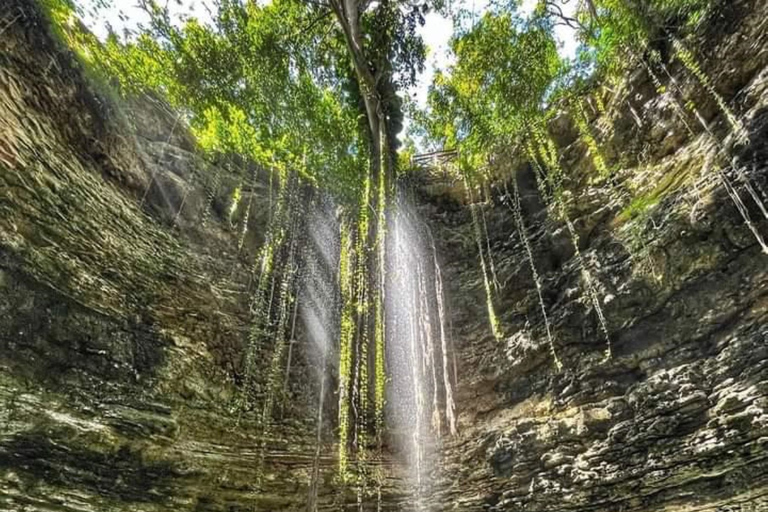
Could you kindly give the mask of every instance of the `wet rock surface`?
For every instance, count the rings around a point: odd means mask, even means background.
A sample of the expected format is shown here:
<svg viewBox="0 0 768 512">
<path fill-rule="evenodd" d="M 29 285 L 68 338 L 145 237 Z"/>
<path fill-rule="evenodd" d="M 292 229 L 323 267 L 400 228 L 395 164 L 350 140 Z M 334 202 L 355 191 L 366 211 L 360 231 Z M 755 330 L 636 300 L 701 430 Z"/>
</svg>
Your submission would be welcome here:
<svg viewBox="0 0 768 512">
<path fill-rule="evenodd" d="M 315 446 L 313 425 L 308 423 L 311 385 L 298 384 L 290 390 L 292 399 L 272 437 L 261 443 L 253 410 L 239 414 L 232 407 L 248 325 L 248 277 L 255 252 L 262 243 L 270 191 L 263 172 L 234 173 L 232 161 L 211 162 L 201 157 L 185 127 L 155 98 L 136 98 L 118 108 L 89 85 L 72 56 L 58 46 L 32 1 L 4 2 L 15 19 L 0 36 L 0 404 L 0 511 L 236 511 L 298 509 L 304 505 Z M 302 351 L 294 355 L 295 372 L 306 371 Z M 241 201 L 232 212 L 234 188 L 241 187 Z M 334 459 L 323 457 L 321 464 L 331 466 Z M 263 484 L 256 485 L 260 466 Z M 323 503 L 336 494 L 325 492 Z"/>
</svg>

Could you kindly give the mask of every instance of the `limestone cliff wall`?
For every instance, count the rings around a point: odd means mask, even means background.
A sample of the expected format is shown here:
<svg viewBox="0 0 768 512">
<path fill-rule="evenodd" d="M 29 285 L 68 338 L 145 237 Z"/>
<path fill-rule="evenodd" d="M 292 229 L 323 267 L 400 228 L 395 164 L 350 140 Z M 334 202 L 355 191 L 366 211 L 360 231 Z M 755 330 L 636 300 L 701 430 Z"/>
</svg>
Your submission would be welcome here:
<svg viewBox="0 0 768 512">
<path fill-rule="evenodd" d="M 624 84 L 605 92 L 606 113 L 593 112 L 591 127 L 607 163 L 619 170 L 612 180 L 596 179 L 594 159 L 566 114 L 550 126 L 566 176 L 568 206 L 579 236 L 579 247 L 596 282 L 600 304 L 607 321 L 613 358 L 603 361 L 606 343 L 594 308 L 585 293 L 574 249 L 565 226 L 550 215 L 534 184 L 532 168 L 520 156 L 506 160 L 494 169 L 499 177 L 519 180 L 524 214 L 563 371 L 554 366 L 529 264 L 509 204 L 501 180 L 482 207 L 498 286 L 493 285 L 493 302 L 505 336 L 496 342 L 489 326 L 484 287 L 469 210 L 453 184 L 424 176 L 420 190 L 421 212 L 430 221 L 444 264 L 458 354 L 460 436 L 446 442 L 436 498 L 437 510 L 550 511 L 768 511 L 768 360 L 768 278 L 765 255 L 717 178 L 717 155 L 745 170 L 763 202 L 768 165 L 768 37 L 765 2 L 733 1 L 703 27 L 692 45 L 713 85 L 747 129 L 749 145 L 736 146 L 723 113 L 691 74 L 673 58 L 667 65 L 680 90 L 664 75 L 661 95 L 642 68 Z M 692 99 L 713 133 L 708 135 L 690 110 L 684 110 L 690 133 L 673 107 Z M 768 224 L 754 202 L 744 201 L 762 236 L 768 235 Z M 748 199 L 743 183 L 734 177 L 738 194 Z"/>
<path fill-rule="evenodd" d="M 297 388 L 261 464 L 253 412 L 239 414 L 231 408 L 249 323 L 248 300 L 249 269 L 263 238 L 270 191 L 264 175 L 236 174 L 225 160 L 215 165 L 203 160 L 179 117 L 151 97 L 119 101 L 94 88 L 75 61 L 53 37 L 33 1 L 9 0 L 2 2 L 3 28 L 0 32 L 0 464 L 0 511 L 66 511 L 295 510 L 304 505 L 314 446 L 314 430 L 300 420 L 309 417 L 305 390 Z M 251 206 L 244 248 L 238 250 L 245 210 Z M 229 216 L 234 189 L 239 185 L 244 189 L 239 207 Z M 255 493 L 258 467 L 265 466 L 263 489 Z M 295 372 L 302 372 L 301 352 L 294 355 Z"/>
</svg>

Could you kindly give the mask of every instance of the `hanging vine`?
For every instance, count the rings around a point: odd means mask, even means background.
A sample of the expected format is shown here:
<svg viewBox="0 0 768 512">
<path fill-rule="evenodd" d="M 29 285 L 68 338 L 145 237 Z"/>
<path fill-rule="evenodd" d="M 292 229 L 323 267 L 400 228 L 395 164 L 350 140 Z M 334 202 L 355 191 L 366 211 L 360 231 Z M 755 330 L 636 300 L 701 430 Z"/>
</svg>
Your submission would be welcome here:
<svg viewBox="0 0 768 512">
<path fill-rule="evenodd" d="M 551 139 L 545 134 L 544 129 L 534 123 L 531 132 L 536 152 L 528 156 L 534 162 L 539 158 L 543 161 L 547 172 L 539 165 L 533 164 L 537 171 L 535 175 L 537 180 L 548 185 L 556 213 L 565 224 L 571 239 L 582 280 L 586 289 L 586 294 L 597 315 L 600 329 L 606 340 L 606 358 L 610 358 L 612 354 L 611 342 L 607 324 L 593 278 L 587 266 L 579 246 L 579 236 L 569 216 L 565 202 L 562 184 L 563 172 L 558 162 L 557 150 Z"/>
<path fill-rule="evenodd" d="M 524 246 L 534 282 L 537 294 L 538 301 L 545 327 L 548 342 L 550 350 L 555 366 L 558 371 L 562 370 L 562 364 L 557 354 L 547 312 L 542 293 L 541 279 L 537 270 L 533 253 L 522 214 L 522 210 L 520 200 L 519 188 L 516 177 L 512 178 L 514 195 L 510 203 L 510 195 L 506 183 L 504 184 L 506 201 L 508 206 L 513 212 L 519 235 Z"/>
</svg>

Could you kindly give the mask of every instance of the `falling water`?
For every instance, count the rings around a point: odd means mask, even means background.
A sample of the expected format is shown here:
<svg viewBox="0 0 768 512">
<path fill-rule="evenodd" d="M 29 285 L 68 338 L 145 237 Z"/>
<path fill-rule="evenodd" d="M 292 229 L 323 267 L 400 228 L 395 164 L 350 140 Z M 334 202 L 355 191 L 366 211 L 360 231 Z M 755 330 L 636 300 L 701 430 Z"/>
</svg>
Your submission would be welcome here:
<svg viewBox="0 0 768 512">
<path fill-rule="evenodd" d="M 681 121 L 689 134 L 693 135 L 694 133 L 687 120 L 684 109 L 675 95 L 671 95 L 672 101 L 672 105 L 678 117 Z M 665 89 L 659 77 L 645 59 L 641 59 L 641 61 L 655 87 L 658 94 L 664 94 Z M 660 61 L 660 58 L 656 52 L 651 52 L 651 59 L 654 61 Z M 699 122 L 703 122 L 704 126 L 708 129 L 705 122 L 698 116 Z M 676 83 L 670 74 L 669 76 L 674 86 Z"/>
<path fill-rule="evenodd" d="M 491 273 L 493 287 L 496 292 L 499 293 L 502 287 L 498 279 L 494 260 L 490 242 L 490 238 L 488 230 L 484 207 L 486 203 L 490 203 L 491 201 L 490 197 L 487 197 L 483 204 L 479 206 L 480 214 L 480 218 L 482 219 L 483 231 L 484 236 L 488 262 Z"/>
<path fill-rule="evenodd" d="M 437 435 L 438 436 L 442 435 L 442 420 L 440 412 L 439 397 L 439 388 L 437 374 L 436 354 L 434 344 L 430 311 L 429 298 L 426 281 L 426 274 L 423 266 L 420 261 L 417 268 L 419 278 L 418 282 L 419 304 L 419 318 L 421 326 L 420 332 L 422 341 L 421 343 L 422 351 L 422 365 L 423 371 L 431 374 L 432 384 L 432 409 L 431 424 Z"/>
<path fill-rule="evenodd" d="M 265 242 L 254 261 L 251 276 L 258 275 L 250 300 L 249 308 L 252 315 L 245 355 L 244 369 L 245 373 L 243 390 L 239 402 L 240 413 L 250 407 L 251 392 L 254 387 L 257 371 L 258 362 L 265 347 L 264 338 L 269 337 L 271 320 L 272 306 L 276 281 L 275 263 L 279 261 L 278 255 L 282 247 L 288 208 L 287 203 L 288 195 L 285 191 L 281 196 L 281 201 L 278 205 L 278 211 L 270 223 Z M 287 185 L 283 185 L 282 190 L 287 191 Z M 268 301 L 267 296 L 268 285 L 270 289 Z M 252 282 L 247 286 L 250 290 Z"/>
<path fill-rule="evenodd" d="M 504 183 L 506 199 L 508 206 L 512 209 L 517 227 L 518 233 L 523 243 L 536 289 L 539 304 L 545 326 L 548 341 L 553 361 L 558 371 L 562 369 L 562 364 L 557 355 L 542 292 L 541 280 L 539 276 L 530 242 L 528 238 L 526 227 L 523 219 L 520 198 L 519 187 L 517 181 L 517 177 L 513 177 L 513 186 L 514 194 L 512 206 L 509 203 L 509 192 Z"/>
<path fill-rule="evenodd" d="M 695 60 L 691 53 L 675 39 L 675 46 L 681 60 L 687 69 L 693 73 L 700 83 L 715 101 L 725 116 L 731 128 L 731 132 L 739 144 L 746 144 L 748 140 L 747 132 L 742 122 L 735 115 L 715 89 L 711 82 Z M 721 169 L 717 172 L 721 182 L 748 226 L 756 237 L 764 252 L 768 253 L 768 247 L 762 237 L 753 225 L 747 213 L 747 209 L 725 171 Z M 768 209 L 754 188 L 750 179 L 741 166 L 734 162 L 732 168 L 734 173 L 760 210 L 764 217 L 768 220 Z M 725 147 L 716 137 L 703 117 L 694 104 L 689 103 L 697 119 L 711 139 L 715 142 L 721 152 L 725 152 Z M 680 95 L 684 95 L 684 92 L 656 52 L 652 54 Z M 649 74 L 652 72 L 648 66 Z"/>
<path fill-rule="evenodd" d="M 683 64 L 698 80 L 700 84 L 716 103 L 726 118 L 733 131 L 734 135 L 741 140 L 746 140 L 746 131 L 741 122 L 727 104 L 721 95 L 715 90 L 714 86 L 708 76 L 703 71 L 693 55 L 676 37 L 671 40 L 677 56 Z"/>
<path fill-rule="evenodd" d="M 768 255 L 768 245 L 762 235 L 753 222 L 747 208 L 730 179 L 725 170 L 718 167 L 716 171 L 717 175 L 725 189 L 748 228 L 752 233 L 761 247 L 762 251 Z M 704 165 L 705 170 L 711 166 L 711 157 L 708 157 Z M 762 205 L 758 198 L 758 204 Z"/>
<path fill-rule="evenodd" d="M 369 346 L 378 341 L 367 334 L 365 326 L 375 310 L 366 306 L 375 293 L 359 275 L 360 260 L 356 240 L 340 228 L 331 199 L 316 194 L 305 213 L 299 216 L 297 194 L 282 192 L 278 198 L 278 214 L 273 218 L 268 239 L 258 261 L 259 273 L 252 306 L 260 313 L 254 322 L 248 360 L 250 377 L 262 358 L 267 366 L 266 394 L 261 412 L 260 467 L 266 452 L 273 409 L 290 388 L 292 356 L 297 337 L 303 340 L 300 352 L 313 372 L 317 391 L 315 445 L 308 481 L 307 512 L 315 512 L 322 506 L 317 497 L 327 463 L 324 448 L 331 439 L 331 426 L 335 419 L 335 406 L 330 399 L 332 374 L 339 374 L 339 477 L 355 485 L 357 510 L 365 510 L 373 497 L 380 509 L 383 479 L 393 476 L 382 467 L 383 431 L 390 451 L 411 491 L 414 510 L 429 510 L 424 500 L 430 488 L 437 437 L 457 432 L 454 398 L 455 376 L 449 371 L 450 335 L 443 284 L 434 238 L 401 193 L 387 217 L 389 222 L 385 282 L 386 348 L 381 366 L 386 369 L 387 381 L 381 380 L 387 396 L 385 406 L 386 426 L 376 416 L 378 452 L 370 450 L 368 436 L 372 421 L 368 404 L 372 390 L 367 372 L 375 358 L 368 356 Z M 300 232 L 302 250 L 296 252 Z"/>
<path fill-rule="evenodd" d="M 339 298 L 336 283 L 336 272 L 339 255 L 338 225 L 334 213 L 334 206 L 331 200 L 321 195 L 312 204 L 308 224 L 309 243 L 304 260 L 304 277 L 301 287 L 300 298 L 301 302 L 300 315 L 307 341 L 307 357 L 314 372 L 314 378 L 318 386 L 316 421 L 316 445 L 309 485 L 309 493 L 307 501 L 307 512 L 317 512 L 317 501 L 320 478 L 320 463 L 323 444 L 323 432 L 325 401 L 328 384 L 328 364 L 334 342 L 338 337 L 339 315 Z"/>
<path fill-rule="evenodd" d="M 387 320 L 387 366 L 390 379 L 387 384 L 387 412 L 388 427 L 394 447 L 404 462 L 407 482 L 412 483 L 414 510 L 428 510 L 423 500 L 430 489 L 430 476 L 435 469 L 432 461 L 436 439 L 447 432 L 456 433 L 455 407 L 448 361 L 448 345 L 449 333 L 445 311 L 443 284 L 433 239 L 426 226 L 409 205 L 405 195 L 401 193 L 397 198 L 390 222 L 386 304 Z"/>
<path fill-rule="evenodd" d="M 488 275 L 488 267 L 486 263 L 482 241 L 482 234 L 479 226 L 479 222 L 477 212 L 478 205 L 473 203 L 468 183 L 467 185 L 468 197 L 474 233 L 480 261 L 486 295 L 488 313 L 491 330 L 496 339 L 500 340 L 503 336 L 493 302 L 493 297 L 491 285 L 491 280 Z"/>
<path fill-rule="evenodd" d="M 279 284 L 278 309 L 277 323 L 272 334 L 273 345 L 268 372 L 266 387 L 266 394 L 262 408 L 260 420 L 260 428 L 259 457 L 257 471 L 256 484 L 261 486 L 263 475 L 264 464 L 267 452 L 267 443 L 273 431 L 273 414 L 276 408 L 282 405 L 281 401 L 283 396 L 281 384 L 282 362 L 286 347 L 287 326 L 290 315 L 290 303 L 295 300 L 294 286 L 297 273 L 296 255 L 297 233 L 296 222 L 294 222 L 289 244 L 287 260 L 283 267 L 282 277 Z"/>
<path fill-rule="evenodd" d="M 558 162 L 557 152 L 551 139 L 545 134 L 541 128 L 534 126 L 533 132 L 538 148 L 538 152 L 547 167 L 547 173 L 545 173 L 531 147 L 529 153 L 535 172 L 535 176 L 539 190 L 545 190 L 548 183 L 551 192 L 551 201 L 550 208 L 554 207 L 565 224 L 571 239 L 582 280 L 586 288 L 586 294 L 592 305 L 598 317 L 600 329 L 606 340 L 606 350 L 605 355 L 607 360 L 612 357 L 612 347 L 606 319 L 602 310 L 594 279 L 579 248 L 579 236 L 568 213 L 563 196 L 561 179 L 562 171 Z"/>
<path fill-rule="evenodd" d="M 247 233 L 253 205 L 253 201 L 255 194 L 257 174 L 257 167 L 254 166 L 250 182 L 250 191 L 248 201 L 245 212 L 244 217 L 242 221 L 241 230 L 238 242 L 237 250 L 239 255 L 244 245 Z"/>
<path fill-rule="evenodd" d="M 732 133 L 738 143 L 743 144 L 748 141 L 744 126 L 716 90 L 691 53 L 677 40 L 673 40 L 673 44 L 679 58 L 684 65 L 696 78 L 708 94 L 713 98 L 728 122 Z M 748 228 L 752 233 L 761 247 L 764 253 L 768 254 L 768 245 L 752 220 L 749 211 L 725 169 L 715 165 L 709 157 L 704 165 L 705 171 L 715 166 L 716 176 L 725 189 Z M 768 219 L 768 210 L 753 186 L 751 181 L 741 166 L 734 162 L 732 168 L 733 172 L 742 184 L 765 218 Z M 726 149 L 722 142 L 716 138 L 709 125 L 692 102 L 687 102 L 697 120 L 711 140 L 715 143 L 720 153 L 725 153 Z M 684 98 L 684 91 L 674 76 L 663 62 L 658 52 L 651 51 L 651 61 L 660 66 L 679 95 Z M 661 82 L 649 64 L 643 61 L 645 68 L 659 92 L 663 90 Z M 673 95 L 673 104 L 677 106 L 676 111 L 689 133 L 693 133 L 685 119 L 685 114 Z"/>
<path fill-rule="evenodd" d="M 419 305 L 417 299 L 417 285 L 419 278 L 416 264 L 419 260 L 417 235 L 408 216 L 399 201 L 392 216 L 391 249 L 388 259 L 388 292 L 385 305 L 389 322 L 387 350 L 387 358 L 390 380 L 387 391 L 387 417 L 394 436 L 395 446 L 404 455 L 408 480 L 415 483 L 416 503 L 420 504 L 424 472 L 423 463 L 423 441 L 425 434 L 423 416 L 423 383 L 418 342 L 418 331 L 420 327 L 417 316 Z"/>
<path fill-rule="evenodd" d="M 210 218 L 216 194 L 219 188 L 222 174 L 221 166 L 216 166 L 211 179 L 206 188 L 206 199 L 205 208 L 203 211 L 201 219 L 201 225 L 205 226 Z M 183 206 L 179 208 L 178 216 L 179 215 Z"/>
</svg>

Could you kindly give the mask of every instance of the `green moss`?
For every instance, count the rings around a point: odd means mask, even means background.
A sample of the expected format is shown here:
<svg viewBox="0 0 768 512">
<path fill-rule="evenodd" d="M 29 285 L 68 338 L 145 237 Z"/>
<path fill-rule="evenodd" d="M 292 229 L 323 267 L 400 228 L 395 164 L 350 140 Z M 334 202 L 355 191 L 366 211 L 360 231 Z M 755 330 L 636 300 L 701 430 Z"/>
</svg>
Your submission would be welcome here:
<svg viewBox="0 0 768 512">
<path fill-rule="evenodd" d="M 38 4 L 44 13 L 52 23 L 51 27 L 54 34 L 61 41 L 65 41 L 64 27 L 69 21 L 75 13 L 75 7 L 71 0 L 39 0 Z"/>
<path fill-rule="evenodd" d="M 483 278 L 490 327 L 494 338 L 499 342 L 503 337 L 503 331 L 499 320 L 495 312 L 492 290 L 483 248 L 481 232 L 475 204 L 470 204 L 470 208 L 475 237 Z M 466 185 L 471 200 L 471 195 L 469 182 L 467 180 Z"/>
<path fill-rule="evenodd" d="M 693 54 L 679 40 L 673 37 L 672 41 L 677 57 L 688 71 L 696 77 L 700 84 L 716 103 L 725 117 L 734 134 L 739 138 L 744 139 L 746 136 L 743 124 L 736 116 L 732 109 L 728 106 L 724 99 L 717 91 L 712 81 L 702 68 Z M 688 102 L 687 107 L 692 110 L 696 109 L 695 105 L 692 100 Z"/>
<path fill-rule="evenodd" d="M 687 162 L 677 168 L 665 173 L 659 180 L 657 185 L 650 191 L 634 198 L 630 204 L 620 213 L 617 215 L 615 224 L 621 224 L 644 214 L 662 201 L 667 197 L 681 190 L 689 181 L 692 175 L 692 170 L 697 170 L 701 168 L 700 163 L 696 161 L 692 162 Z"/>
<path fill-rule="evenodd" d="M 349 421 L 350 409 L 350 389 L 352 362 L 352 344 L 354 333 L 354 322 L 353 318 L 354 308 L 352 293 L 352 286 L 354 271 L 351 259 L 354 240 L 347 224 L 342 222 L 341 233 L 341 247 L 339 277 L 342 301 L 342 310 L 339 349 L 339 446 L 338 450 L 339 462 L 339 472 L 341 479 L 345 481 L 348 475 L 348 446 L 350 435 Z"/>
<path fill-rule="evenodd" d="M 660 200 L 660 198 L 651 194 L 642 196 L 636 198 L 619 214 L 618 219 L 621 222 L 625 222 L 641 215 L 649 209 L 655 206 Z"/>
</svg>

